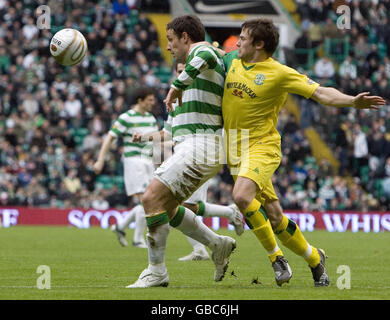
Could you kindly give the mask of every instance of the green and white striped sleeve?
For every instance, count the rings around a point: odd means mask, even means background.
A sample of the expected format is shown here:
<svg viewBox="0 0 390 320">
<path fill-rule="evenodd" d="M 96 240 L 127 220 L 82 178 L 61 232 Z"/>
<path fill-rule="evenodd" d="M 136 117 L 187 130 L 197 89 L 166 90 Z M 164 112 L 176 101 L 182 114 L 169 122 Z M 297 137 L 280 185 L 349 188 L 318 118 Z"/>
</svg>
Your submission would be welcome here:
<svg viewBox="0 0 390 320">
<path fill-rule="evenodd" d="M 174 82 L 173 81 L 172 87 L 178 90 L 184 90 L 191 85 L 198 75 L 202 72 L 209 69 L 215 69 L 217 65 L 217 55 L 211 47 L 203 46 L 197 50 L 196 48 L 192 54 L 191 53 L 188 59 L 184 70 Z"/>
<path fill-rule="evenodd" d="M 109 134 L 116 138 L 117 138 L 125 134 L 127 131 L 129 127 L 129 126 L 128 122 L 124 119 L 125 115 L 123 113 L 114 123 L 109 131 Z"/>
</svg>

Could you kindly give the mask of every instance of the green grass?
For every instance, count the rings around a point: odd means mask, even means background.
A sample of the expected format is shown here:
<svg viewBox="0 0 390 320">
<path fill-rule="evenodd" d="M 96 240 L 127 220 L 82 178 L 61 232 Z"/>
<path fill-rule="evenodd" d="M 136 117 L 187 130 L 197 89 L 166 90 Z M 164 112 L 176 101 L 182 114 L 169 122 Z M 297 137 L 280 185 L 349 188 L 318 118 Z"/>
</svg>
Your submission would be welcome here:
<svg viewBox="0 0 390 320">
<path fill-rule="evenodd" d="M 119 246 L 113 233 L 96 227 L 89 229 L 79 229 L 67 227 L 37 227 L 18 226 L 0 230 L 0 300 L 37 299 L 59 299 L 150 300 L 223 300 L 319 299 L 323 300 L 390 299 L 390 233 L 329 233 L 321 230 L 305 234 L 309 242 L 324 248 L 328 255 L 327 268 L 331 281 L 330 288 L 314 288 L 311 273 L 305 261 L 282 246 L 284 252 L 293 270 L 293 277 L 289 284 L 279 288 L 275 283 L 272 269 L 264 250 L 251 232 L 247 230 L 240 238 L 227 229 L 219 232 L 237 238 L 237 248 L 231 259 L 228 271 L 224 280 L 218 283 L 213 281 L 214 267 L 212 261 L 190 262 L 178 262 L 178 258 L 189 253 L 191 248 L 184 236 L 176 230 L 172 230 L 168 242 L 166 261 L 170 276 L 169 288 L 126 289 L 125 286 L 135 281 L 140 273 L 147 265 L 147 249 L 125 248 Z M 36 287 L 38 278 L 37 267 L 44 264 L 51 268 L 51 290 L 41 290 Z M 351 289 L 340 290 L 337 286 L 337 280 L 342 274 L 336 273 L 339 265 L 348 265 L 351 271 Z M 127 238 L 131 241 L 133 231 L 129 230 Z M 260 284 L 251 284 L 256 277 Z M 231 275 L 232 270 L 236 276 Z"/>
</svg>

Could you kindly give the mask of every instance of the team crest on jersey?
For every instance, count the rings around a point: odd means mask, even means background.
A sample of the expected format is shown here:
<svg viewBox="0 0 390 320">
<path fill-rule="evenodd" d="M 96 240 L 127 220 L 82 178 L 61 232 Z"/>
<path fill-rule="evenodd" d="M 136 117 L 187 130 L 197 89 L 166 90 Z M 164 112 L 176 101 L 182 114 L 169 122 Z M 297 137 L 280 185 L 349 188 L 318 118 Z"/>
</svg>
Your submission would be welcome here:
<svg viewBox="0 0 390 320">
<path fill-rule="evenodd" d="M 257 85 L 262 85 L 264 83 L 265 77 L 263 74 L 257 74 L 255 79 L 254 82 Z"/>
</svg>

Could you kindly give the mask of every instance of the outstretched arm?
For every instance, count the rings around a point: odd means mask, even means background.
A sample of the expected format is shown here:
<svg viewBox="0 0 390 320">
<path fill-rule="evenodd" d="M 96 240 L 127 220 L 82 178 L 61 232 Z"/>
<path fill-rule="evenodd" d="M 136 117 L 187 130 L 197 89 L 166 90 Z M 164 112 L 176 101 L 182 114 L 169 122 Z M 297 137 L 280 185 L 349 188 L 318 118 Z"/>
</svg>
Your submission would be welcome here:
<svg viewBox="0 0 390 320">
<path fill-rule="evenodd" d="M 327 106 L 340 107 L 353 107 L 359 109 L 379 109 L 378 106 L 385 105 L 386 101 L 382 97 L 376 96 L 369 96 L 369 92 L 364 92 L 354 96 L 347 95 L 334 88 L 330 87 L 325 87 L 319 86 L 314 92 L 311 98 L 319 103 Z"/>
<path fill-rule="evenodd" d="M 107 134 L 105 138 L 101 148 L 99 152 L 98 159 L 95 163 L 93 167 L 95 173 L 99 175 L 102 170 L 104 165 L 105 156 L 107 153 L 110 147 L 112 142 L 115 138 L 112 135 L 108 134 Z"/>
</svg>

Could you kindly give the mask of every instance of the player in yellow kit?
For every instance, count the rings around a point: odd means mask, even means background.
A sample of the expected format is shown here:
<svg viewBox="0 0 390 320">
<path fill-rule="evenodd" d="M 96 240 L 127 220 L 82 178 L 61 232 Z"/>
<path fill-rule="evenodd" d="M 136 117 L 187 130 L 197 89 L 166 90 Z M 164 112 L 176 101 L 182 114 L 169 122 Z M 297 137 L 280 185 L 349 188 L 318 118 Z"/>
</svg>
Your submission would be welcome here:
<svg viewBox="0 0 390 320">
<path fill-rule="evenodd" d="M 293 276 L 290 268 L 275 240 L 273 231 L 285 246 L 304 258 L 308 263 L 312 271 L 315 286 L 329 286 L 329 279 L 326 273 L 324 251 L 311 246 L 306 240 L 296 223 L 286 217 L 283 213 L 272 185 L 271 178 L 281 161 L 281 138 L 276 128 L 279 112 L 286 100 L 288 93 L 296 94 L 313 99 L 324 105 L 338 107 L 375 108 L 386 103 L 381 97 L 369 96 L 367 92 L 354 96 L 346 95 L 335 89 L 323 87 L 291 68 L 281 64 L 271 57 L 278 46 L 279 36 L 277 29 L 270 20 L 256 19 L 244 22 L 237 44 L 238 50 L 223 56 L 227 72 L 223 98 L 223 116 L 227 150 L 228 165 L 235 180 L 233 196 L 235 202 L 243 214 L 248 225 L 267 251 L 275 271 L 275 276 L 278 286 L 287 281 Z"/>
</svg>

